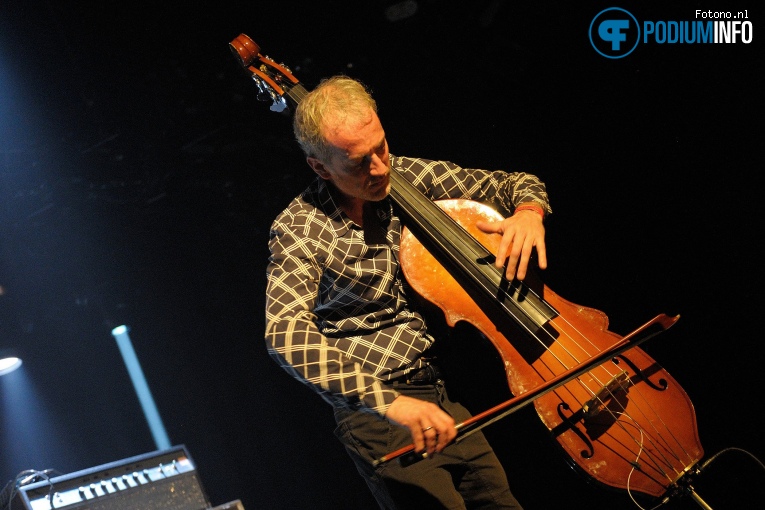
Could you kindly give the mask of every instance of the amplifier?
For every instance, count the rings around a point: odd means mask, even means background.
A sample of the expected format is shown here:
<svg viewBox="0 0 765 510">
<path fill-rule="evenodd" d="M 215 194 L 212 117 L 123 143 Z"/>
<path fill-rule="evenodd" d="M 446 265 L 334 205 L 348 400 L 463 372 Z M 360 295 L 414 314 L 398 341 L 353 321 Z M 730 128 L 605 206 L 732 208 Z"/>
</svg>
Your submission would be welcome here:
<svg viewBox="0 0 765 510">
<path fill-rule="evenodd" d="M 11 510 L 50 510 L 54 509 L 85 510 L 205 510 L 211 507 L 192 460 L 185 447 L 182 445 L 129 458 L 20 487 L 11 504 Z"/>
</svg>

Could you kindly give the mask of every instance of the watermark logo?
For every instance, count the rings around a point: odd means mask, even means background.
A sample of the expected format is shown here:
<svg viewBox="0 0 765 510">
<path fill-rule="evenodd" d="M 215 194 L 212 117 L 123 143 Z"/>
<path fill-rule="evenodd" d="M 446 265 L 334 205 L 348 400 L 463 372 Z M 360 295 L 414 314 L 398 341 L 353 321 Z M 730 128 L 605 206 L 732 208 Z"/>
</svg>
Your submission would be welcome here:
<svg viewBox="0 0 765 510">
<path fill-rule="evenodd" d="M 616 7 L 611 7 L 602 11 L 595 16 L 590 24 L 589 33 L 590 42 L 595 50 L 604 57 L 614 59 L 622 58 L 633 52 L 640 40 L 640 26 L 636 18 L 626 10 Z"/>
<path fill-rule="evenodd" d="M 594 49 L 601 55 L 610 59 L 621 59 L 633 52 L 639 44 L 656 44 L 661 45 L 684 44 L 737 43 L 750 44 L 753 39 L 753 27 L 748 18 L 748 10 L 738 11 L 709 11 L 695 10 L 689 20 L 644 20 L 640 22 L 629 12 L 619 7 L 611 7 L 600 12 L 593 18 L 589 28 L 589 39 Z"/>
</svg>

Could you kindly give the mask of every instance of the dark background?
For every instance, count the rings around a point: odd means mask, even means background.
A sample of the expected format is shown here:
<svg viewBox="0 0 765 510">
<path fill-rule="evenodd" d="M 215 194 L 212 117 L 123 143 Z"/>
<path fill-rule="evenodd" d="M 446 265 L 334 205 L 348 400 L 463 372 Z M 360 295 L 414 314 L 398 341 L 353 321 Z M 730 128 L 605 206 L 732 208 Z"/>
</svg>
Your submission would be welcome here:
<svg viewBox="0 0 765 510">
<path fill-rule="evenodd" d="M 24 355 L 24 368 L 0 380 L 0 482 L 26 469 L 53 469 L 67 473 L 152 451 L 155 447 L 110 329 L 126 323 L 172 443 L 187 445 L 213 505 L 240 498 L 247 509 L 373 509 L 366 487 L 333 437 L 330 407 L 278 368 L 264 352 L 263 321 L 267 231 L 271 220 L 312 177 L 292 140 L 288 117 L 270 111 L 229 52 L 228 41 L 245 32 L 277 61 L 286 63 L 309 89 L 325 76 L 342 72 L 364 80 L 374 91 L 393 154 L 452 160 L 464 166 L 531 171 L 546 181 L 554 212 L 547 222 L 549 268 L 542 274 L 547 285 L 569 301 L 605 311 L 612 331 L 624 335 L 658 313 L 681 314 L 678 324 L 642 347 L 680 382 L 695 406 L 705 460 L 730 447 L 693 482 L 699 496 L 717 510 L 751 508 L 765 496 L 761 421 L 761 196 L 762 86 L 758 12 L 743 3 L 724 10 L 747 10 L 755 32 L 752 44 L 642 45 L 624 59 L 610 60 L 595 53 L 586 36 L 593 16 L 612 4 L 571 2 L 419 1 L 414 15 L 393 22 L 388 10 L 394 1 L 321 1 L 295 5 L 252 2 L 203 2 L 133 6 L 34 0 L 3 2 L 0 15 L 0 347 L 16 347 Z M 629 496 L 600 488 L 569 468 L 530 407 L 485 429 L 507 468 L 514 491 L 527 510 L 633 508 Z M 640 3 L 620 3 L 640 20 L 693 20 L 698 3 L 649 10 Z M 667 505 L 678 510 L 701 506 L 688 495 Z M 480 397 L 498 402 L 505 389 Z"/>
</svg>

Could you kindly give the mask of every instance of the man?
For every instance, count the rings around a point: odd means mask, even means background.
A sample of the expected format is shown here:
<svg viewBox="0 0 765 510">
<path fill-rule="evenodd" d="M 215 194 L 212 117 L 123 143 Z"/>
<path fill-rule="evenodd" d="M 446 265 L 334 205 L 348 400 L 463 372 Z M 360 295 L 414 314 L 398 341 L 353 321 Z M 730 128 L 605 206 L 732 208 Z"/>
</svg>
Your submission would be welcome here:
<svg viewBox="0 0 765 510">
<path fill-rule="evenodd" d="M 401 225 L 390 198 L 391 172 L 399 172 L 431 199 L 464 198 L 488 202 L 510 216 L 502 221 L 480 223 L 481 230 L 503 236 L 495 258 L 509 280 L 525 278 L 531 252 L 536 249 L 539 267 L 546 268 L 544 215 L 551 212 L 544 184 L 532 174 L 463 169 L 451 163 L 392 156 L 389 151 L 374 99 L 360 82 L 340 75 L 322 82 L 301 101 L 294 115 L 294 133 L 317 179 L 275 219 L 270 234 L 266 318 L 266 338 L 270 354 L 289 373 L 312 388 L 335 408 L 336 432 L 382 509 L 418 508 L 521 508 L 509 489 L 505 472 L 481 432 L 455 444 L 456 424 L 469 417 L 468 410 L 448 398 L 444 381 L 433 358 L 438 340 L 432 337 L 397 264 Z M 426 459 L 411 463 L 393 461 L 375 466 L 375 459 L 412 443 Z"/>
</svg>

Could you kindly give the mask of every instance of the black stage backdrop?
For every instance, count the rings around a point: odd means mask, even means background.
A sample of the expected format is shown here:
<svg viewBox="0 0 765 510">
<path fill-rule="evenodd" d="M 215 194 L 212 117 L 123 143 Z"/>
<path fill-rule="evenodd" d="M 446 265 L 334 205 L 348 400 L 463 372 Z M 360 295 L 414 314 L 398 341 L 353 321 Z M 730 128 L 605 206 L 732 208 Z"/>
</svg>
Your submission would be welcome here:
<svg viewBox="0 0 765 510">
<path fill-rule="evenodd" d="M 605 58 L 589 42 L 590 24 L 600 11 L 615 5 L 599 2 L 318 1 L 295 5 L 236 2 L 110 6 L 110 2 L 14 1 L 0 5 L 0 287 L 1 347 L 15 347 L 25 354 L 24 368 L 1 380 L 0 473 L 3 483 L 25 469 L 53 469 L 65 474 L 156 449 L 110 329 L 126 324 L 172 444 L 186 444 L 214 505 L 240 498 L 247 509 L 373 509 L 366 487 L 334 438 L 331 410 L 310 391 L 286 375 L 267 357 L 262 336 L 267 238 L 270 221 L 312 177 L 292 140 L 288 117 L 270 111 L 228 51 L 228 41 L 246 32 L 275 60 L 286 63 L 310 89 L 323 77 L 341 72 L 362 79 L 374 90 L 393 153 L 454 161 L 464 166 L 531 171 L 547 182 L 554 213 L 547 221 L 549 268 L 541 275 L 549 287 L 567 300 L 606 312 L 613 332 L 624 335 L 659 313 L 682 316 L 675 326 L 642 347 L 680 382 L 695 406 L 705 461 L 731 447 L 693 481 L 697 494 L 716 510 L 751 508 L 765 496 L 761 426 L 760 238 L 762 227 L 761 167 L 762 105 L 760 18 L 753 5 L 727 5 L 724 10 L 745 13 L 752 41 L 723 44 L 642 43 L 622 59 Z M 527 510 L 634 508 L 627 494 L 604 489 L 570 468 L 529 407 L 485 429 L 506 466 L 514 491 Z M 475 362 L 476 406 L 500 401 L 507 392 L 489 351 L 475 343 Z M 641 1 L 618 4 L 641 21 L 696 21 L 696 9 L 724 7 L 687 1 L 671 7 L 646 7 Z M 667 509 L 695 509 L 701 505 L 689 495 L 669 502 Z"/>
</svg>

